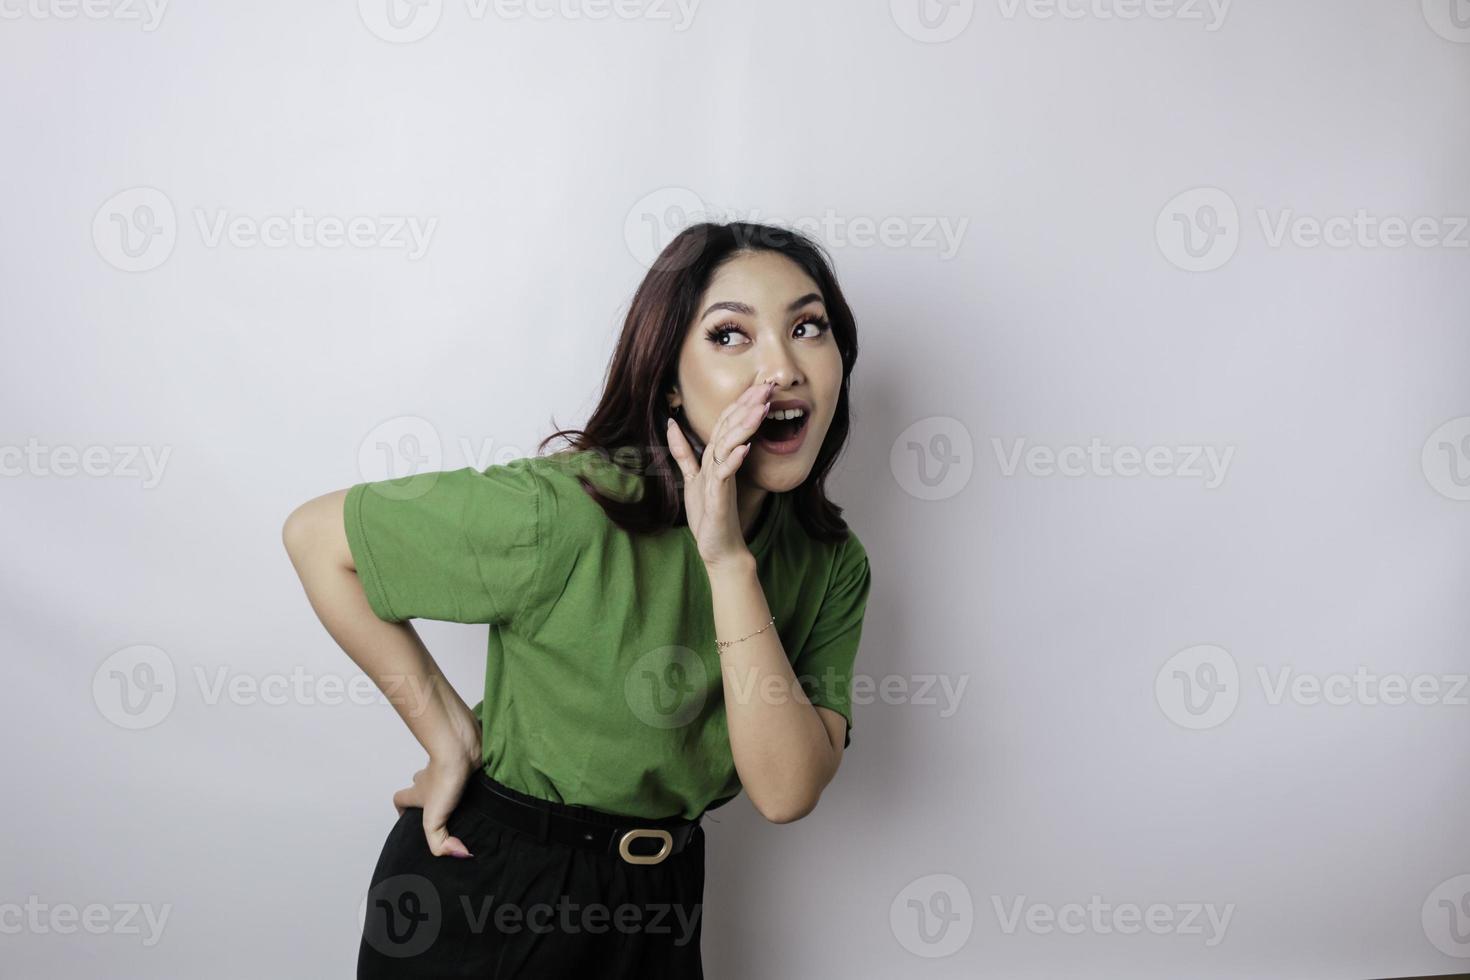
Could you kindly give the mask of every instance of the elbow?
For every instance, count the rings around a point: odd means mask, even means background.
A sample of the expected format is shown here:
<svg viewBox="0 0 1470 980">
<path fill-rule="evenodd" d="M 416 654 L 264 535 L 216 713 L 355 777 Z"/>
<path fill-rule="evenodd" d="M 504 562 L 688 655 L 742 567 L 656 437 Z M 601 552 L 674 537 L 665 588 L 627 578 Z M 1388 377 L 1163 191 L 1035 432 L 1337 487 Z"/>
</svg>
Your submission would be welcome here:
<svg viewBox="0 0 1470 980">
<path fill-rule="evenodd" d="M 308 521 L 303 507 L 298 507 L 289 514 L 283 524 L 281 532 L 282 542 L 287 554 L 294 558 L 302 554 L 305 550 L 307 541 L 309 537 L 308 528 Z"/>
<path fill-rule="evenodd" d="M 337 491 L 306 501 L 291 511 L 283 523 L 281 531 L 282 543 L 287 553 L 298 567 L 308 560 L 314 564 L 328 562 L 347 569 L 354 569 L 343 517 L 344 497 L 348 491 Z"/>
<path fill-rule="evenodd" d="M 780 807 L 762 807 L 758 810 L 766 820 L 775 824 L 787 824 L 803 818 L 810 814 L 815 808 L 819 799 L 819 795 L 807 801 L 801 801 L 795 805 L 787 804 Z"/>
<path fill-rule="evenodd" d="M 299 564 L 322 551 L 329 541 L 323 523 L 325 514 L 321 506 L 316 500 L 304 503 L 297 507 L 286 517 L 281 530 L 282 543 L 293 564 Z"/>
</svg>

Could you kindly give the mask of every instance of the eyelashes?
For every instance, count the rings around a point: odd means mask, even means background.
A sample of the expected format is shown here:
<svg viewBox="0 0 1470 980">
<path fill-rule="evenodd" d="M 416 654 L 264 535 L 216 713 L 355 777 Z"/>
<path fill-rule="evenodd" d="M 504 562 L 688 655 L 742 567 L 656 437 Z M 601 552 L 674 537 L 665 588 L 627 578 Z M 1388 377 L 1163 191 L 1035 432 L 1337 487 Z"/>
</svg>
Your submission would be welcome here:
<svg viewBox="0 0 1470 980">
<path fill-rule="evenodd" d="M 706 338 L 717 347 L 726 347 L 735 346 L 721 342 L 725 337 L 733 333 L 739 333 L 744 335 L 744 331 L 732 321 L 727 321 L 711 328 L 706 331 Z M 822 336 L 830 332 L 831 326 L 829 318 L 821 314 L 808 314 L 793 324 L 793 329 L 806 325 L 819 327 L 821 331 L 817 336 Z"/>
</svg>

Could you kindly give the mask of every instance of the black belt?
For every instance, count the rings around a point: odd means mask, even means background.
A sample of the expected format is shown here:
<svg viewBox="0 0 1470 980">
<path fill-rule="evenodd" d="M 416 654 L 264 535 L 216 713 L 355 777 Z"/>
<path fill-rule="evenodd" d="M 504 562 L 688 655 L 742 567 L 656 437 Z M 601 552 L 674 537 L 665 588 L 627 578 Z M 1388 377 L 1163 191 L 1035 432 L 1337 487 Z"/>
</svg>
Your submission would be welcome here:
<svg viewBox="0 0 1470 980">
<path fill-rule="evenodd" d="M 461 799 L 498 824 L 520 832 L 540 842 L 549 841 L 615 855 L 632 864 L 658 864 L 671 855 L 681 852 L 700 828 L 700 819 L 686 820 L 676 818 L 650 819 L 623 817 L 586 808 L 588 817 L 573 816 L 565 812 L 567 804 L 554 809 L 550 802 L 508 793 L 508 789 L 491 778 L 483 770 L 477 770 L 466 785 Z M 638 840 L 651 840 L 661 846 L 650 854 L 645 844 L 634 850 L 631 845 Z"/>
</svg>

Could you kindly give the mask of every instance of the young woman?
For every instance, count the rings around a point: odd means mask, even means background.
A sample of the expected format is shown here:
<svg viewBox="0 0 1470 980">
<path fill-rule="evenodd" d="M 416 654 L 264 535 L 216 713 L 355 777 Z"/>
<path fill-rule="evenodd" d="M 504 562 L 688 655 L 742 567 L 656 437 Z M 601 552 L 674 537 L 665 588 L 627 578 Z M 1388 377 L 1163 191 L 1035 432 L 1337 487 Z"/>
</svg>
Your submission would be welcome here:
<svg viewBox="0 0 1470 980">
<path fill-rule="evenodd" d="M 858 353 L 854 320 L 822 250 L 801 234 L 747 222 L 688 227 L 667 246 L 637 290 L 610 365 L 602 400 L 584 429 L 556 431 L 571 447 L 505 464 L 358 485 L 308 501 L 288 517 L 282 536 L 311 604 L 333 638 L 385 693 L 428 755 L 428 764 L 393 798 L 398 814 L 370 882 L 358 977 L 702 977 L 700 946 L 705 840 L 700 817 L 744 791 L 764 818 L 782 824 L 811 813 L 851 741 L 850 686 L 871 581 L 866 552 L 825 495 L 824 482 L 849 433 L 849 379 Z M 484 700 L 471 710 L 447 682 L 411 625 L 412 618 L 490 624 Z"/>
</svg>

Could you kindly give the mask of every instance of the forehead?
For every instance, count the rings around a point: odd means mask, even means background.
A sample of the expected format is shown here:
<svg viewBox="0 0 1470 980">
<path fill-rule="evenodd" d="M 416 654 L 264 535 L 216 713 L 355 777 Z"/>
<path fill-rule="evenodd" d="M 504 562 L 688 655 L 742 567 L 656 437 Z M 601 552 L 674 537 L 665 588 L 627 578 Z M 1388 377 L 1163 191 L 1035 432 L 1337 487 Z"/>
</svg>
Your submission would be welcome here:
<svg viewBox="0 0 1470 980">
<path fill-rule="evenodd" d="M 727 260 L 713 273 L 704 294 L 705 303 L 721 300 L 744 300 L 765 313 L 767 306 L 785 308 L 786 304 L 804 294 L 821 291 L 817 283 L 795 262 L 781 253 L 768 251 L 738 253 Z"/>
</svg>

